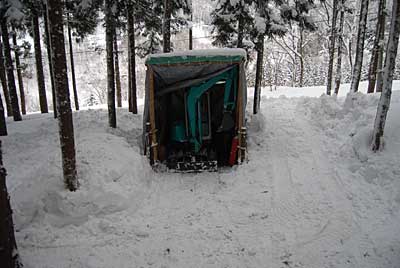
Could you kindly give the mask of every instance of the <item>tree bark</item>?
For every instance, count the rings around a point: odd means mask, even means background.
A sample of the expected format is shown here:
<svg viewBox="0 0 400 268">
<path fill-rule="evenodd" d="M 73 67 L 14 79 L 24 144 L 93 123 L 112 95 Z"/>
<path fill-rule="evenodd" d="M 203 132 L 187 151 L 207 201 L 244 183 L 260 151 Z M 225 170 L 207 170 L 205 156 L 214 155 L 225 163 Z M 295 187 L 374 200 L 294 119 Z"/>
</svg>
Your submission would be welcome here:
<svg viewBox="0 0 400 268">
<path fill-rule="evenodd" d="M 19 103 L 16 89 L 12 59 L 11 54 L 11 50 L 9 42 L 9 34 L 6 19 L 1 19 L 1 31 L 3 42 L 3 49 L 5 60 L 5 65 L 7 76 L 8 87 L 12 109 L 12 112 L 14 121 L 21 121 L 22 119 L 20 112 Z"/>
<path fill-rule="evenodd" d="M 48 1 L 47 12 L 52 53 L 51 52 L 51 57 L 53 65 L 54 82 L 56 94 L 59 126 L 59 133 L 61 149 L 64 184 L 71 191 L 75 191 L 78 187 L 78 183 L 76 167 L 75 144 L 73 122 L 68 83 L 67 68 L 67 60 L 65 50 L 65 44 L 63 26 L 63 17 L 59 14 L 63 14 L 63 6 L 61 0 L 51 0 L 53 1 Z"/>
<path fill-rule="evenodd" d="M 376 87 L 376 91 L 378 92 L 382 92 L 380 91 L 383 87 L 383 67 L 384 69 L 383 63 L 384 59 L 385 39 L 386 17 L 387 16 L 386 12 L 386 8 L 383 13 L 382 24 L 380 28 L 380 34 L 379 32 L 380 40 L 380 44 L 378 56 L 377 76 Z M 385 6 L 386 6 L 386 1 L 384 2 Z"/>
<path fill-rule="evenodd" d="M 382 40 L 381 35 L 385 33 L 381 31 L 381 27 L 384 27 L 385 21 L 385 0 L 379 0 L 378 19 L 376 26 L 375 37 L 374 43 L 371 56 L 371 61 L 369 66 L 368 79 L 369 83 L 368 86 L 367 93 L 373 93 L 375 89 L 377 73 L 377 70 L 379 58 L 379 54 L 383 45 L 381 41 Z"/>
<path fill-rule="evenodd" d="M 299 83 L 299 87 L 303 87 L 304 81 L 304 58 L 303 41 L 304 36 L 303 28 L 300 28 L 300 35 L 298 43 L 298 51 L 300 62 L 300 72 Z"/>
<path fill-rule="evenodd" d="M 171 36 L 171 24 L 172 4 L 171 0 L 164 0 L 164 12 L 163 31 L 163 52 L 166 53 L 170 52 L 171 50 L 171 40 L 170 42 Z"/>
<path fill-rule="evenodd" d="M 134 114 L 138 114 L 137 104 L 136 71 L 136 65 L 135 58 L 136 54 L 135 49 L 135 18 L 134 9 L 132 5 L 128 5 L 128 14 L 127 18 L 128 22 L 128 49 L 129 61 L 128 65 L 129 73 L 128 72 L 129 86 L 128 98 L 129 102 L 129 111 Z"/>
<path fill-rule="evenodd" d="M 238 24 L 238 35 L 237 46 L 238 48 L 242 48 L 243 46 L 244 30 L 244 23 L 242 17 L 239 17 Z"/>
<path fill-rule="evenodd" d="M 49 25 L 47 17 L 47 12 L 44 12 L 45 35 L 46 41 L 46 46 L 48 58 L 49 72 L 50 80 L 51 80 L 52 100 L 53 108 L 54 118 L 57 118 L 56 97 L 54 81 L 53 66 L 51 56 L 50 33 L 49 35 Z"/>
<path fill-rule="evenodd" d="M 253 114 L 257 114 L 260 108 L 261 90 L 262 83 L 263 67 L 264 47 L 264 35 L 260 35 L 257 44 L 257 55 L 256 72 L 256 76 L 254 92 L 254 93 Z"/>
<path fill-rule="evenodd" d="M 358 90 L 359 85 L 361 77 L 362 66 L 364 45 L 367 22 L 368 10 L 369 0 L 362 0 L 361 3 L 359 22 L 357 38 L 356 51 L 356 56 L 355 58 L 351 84 L 350 88 L 350 92 L 353 93 L 357 92 Z"/>
<path fill-rule="evenodd" d="M 383 137 L 387 114 L 390 106 L 392 87 L 393 77 L 395 68 L 397 52 L 399 42 L 400 28 L 400 0 L 393 0 L 392 15 L 389 37 L 389 39 L 387 44 L 384 73 L 383 74 L 383 86 L 381 96 L 378 105 L 377 112 L 374 124 L 373 136 L 372 141 L 372 150 L 377 151 L 381 149 Z"/>
<path fill-rule="evenodd" d="M 9 92 L 7 84 L 6 71 L 4 60 L 3 51 L 3 45 L 0 37 L 0 77 L 1 83 L 3 90 L 5 102 L 6 102 L 7 116 L 10 117 L 12 116 L 12 109 Z"/>
<path fill-rule="evenodd" d="M 33 37 L 34 41 L 35 57 L 37 76 L 38 90 L 39 94 L 39 98 L 41 113 L 48 113 L 47 99 L 46 95 L 46 91 L 44 77 L 42 58 L 40 38 L 39 21 L 38 14 L 35 12 L 33 12 L 32 17 Z"/>
<path fill-rule="evenodd" d="M 333 0 L 333 3 L 332 14 L 331 33 L 329 39 L 330 39 L 329 48 L 329 60 L 328 64 L 327 83 L 327 89 L 326 93 L 327 95 L 331 95 L 332 87 L 333 69 L 334 61 L 335 50 L 336 32 L 336 28 L 338 12 L 338 1 Z"/>
<path fill-rule="evenodd" d="M 19 255 L 15 238 L 14 227 L 12 216 L 12 210 L 10 204 L 10 197 L 8 193 L 6 182 L 6 171 L 3 166 L 1 140 L 0 142 L 0 250 L 0 262 L 3 268 L 16 268 L 23 267 Z"/>
<path fill-rule="evenodd" d="M 15 60 L 16 67 L 17 71 L 17 75 L 19 88 L 20 97 L 21 105 L 21 110 L 23 115 L 27 114 L 26 113 L 26 109 L 25 96 L 24 90 L 23 79 L 21 70 L 20 57 L 20 50 L 17 43 L 16 32 L 16 31 L 14 28 L 12 37 L 14 50 Z"/>
<path fill-rule="evenodd" d="M 194 7 L 191 7 L 191 22 L 190 22 L 191 24 L 189 28 L 189 50 L 193 50 L 193 27 L 192 29 L 193 25 L 193 12 L 192 8 Z"/>
<path fill-rule="evenodd" d="M 107 78 L 108 84 L 107 82 L 108 98 L 108 108 L 109 126 L 116 129 L 116 118 L 115 97 L 115 84 L 114 65 L 113 58 L 114 60 L 113 49 L 113 44 L 114 26 L 115 28 L 114 20 L 112 12 L 113 8 L 113 0 L 105 0 L 105 9 L 106 31 L 106 42 L 107 64 Z"/>
<path fill-rule="evenodd" d="M 7 136 L 7 128 L 6 124 L 5 113 L 3 104 L 1 96 L 1 93 L 0 96 L 0 136 Z"/>
<path fill-rule="evenodd" d="M 334 93 L 337 95 L 339 92 L 341 82 L 342 72 L 341 70 L 342 66 L 342 59 L 343 39 L 343 34 L 344 20 L 345 10 L 344 8 L 345 0 L 342 0 L 341 3 L 340 11 L 339 26 L 338 40 L 337 57 L 336 69 L 335 80 L 335 86 Z"/>
<path fill-rule="evenodd" d="M 68 35 L 70 58 L 71 72 L 74 98 L 75 109 L 78 111 L 79 109 L 79 103 L 77 89 L 76 82 L 75 69 L 73 51 L 72 39 L 71 28 L 69 22 L 70 17 L 68 12 L 67 16 L 68 24 Z"/>
<path fill-rule="evenodd" d="M 119 57 L 118 52 L 119 54 L 117 39 L 116 29 L 114 27 L 114 35 L 113 39 L 114 51 L 115 73 L 115 77 L 116 81 L 115 80 L 116 87 L 117 107 L 122 107 L 121 82 L 119 64 Z"/>
</svg>

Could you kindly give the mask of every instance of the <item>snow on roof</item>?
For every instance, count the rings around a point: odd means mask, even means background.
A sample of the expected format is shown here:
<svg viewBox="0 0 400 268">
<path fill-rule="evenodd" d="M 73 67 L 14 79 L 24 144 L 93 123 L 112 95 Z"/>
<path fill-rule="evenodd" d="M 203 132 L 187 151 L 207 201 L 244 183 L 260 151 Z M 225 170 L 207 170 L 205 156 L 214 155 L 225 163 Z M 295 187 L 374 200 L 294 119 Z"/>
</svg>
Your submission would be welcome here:
<svg viewBox="0 0 400 268">
<path fill-rule="evenodd" d="M 146 60 L 146 63 L 150 64 L 171 63 L 176 63 L 188 61 L 188 62 L 193 61 L 209 61 L 207 60 L 214 61 L 222 58 L 233 59 L 242 59 L 246 60 L 247 54 L 244 49 L 236 48 L 226 48 L 222 49 L 212 49 L 190 50 L 180 51 L 168 53 L 164 53 L 154 54 L 149 55 Z M 171 61 L 167 60 L 171 58 Z"/>
</svg>

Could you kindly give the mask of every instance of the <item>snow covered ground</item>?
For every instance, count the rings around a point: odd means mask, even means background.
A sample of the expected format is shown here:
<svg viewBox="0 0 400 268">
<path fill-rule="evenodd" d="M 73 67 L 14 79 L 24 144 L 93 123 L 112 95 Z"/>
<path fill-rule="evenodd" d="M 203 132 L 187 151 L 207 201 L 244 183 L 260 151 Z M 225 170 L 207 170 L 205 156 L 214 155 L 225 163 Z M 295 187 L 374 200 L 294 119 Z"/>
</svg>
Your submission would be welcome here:
<svg viewBox="0 0 400 268">
<path fill-rule="evenodd" d="M 151 170 L 146 159 L 139 154 L 138 139 L 141 132 L 141 115 L 130 115 L 125 109 L 118 110 L 118 129 L 112 130 L 107 127 L 107 112 L 100 109 L 82 111 L 74 114 L 80 187 L 74 194 L 63 189 L 58 141 L 57 122 L 49 115 L 31 114 L 22 122 L 8 122 L 9 136 L 3 138 L 5 167 L 8 171 L 8 181 L 17 232 L 17 240 L 25 266 L 29 268 L 46 267 L 108 267 L 302 267 L 307 268 L 338 267 L 363 267 L 400 268 L 400 91 L 395 91 L 388 117 L 384 152 L 373 154 L 368 147 L 368 137 L 371 131 L 379 95 L 357 94 L 353 107 L 343 107 L 343 98 L 320 96 L 324 91 L 323 86 L 305 89 L 281 88 L 273 92 L 263 92 L 261 115 L 248 117 L 249 162 L 240 166 L 215 173 L 190 174 L 156 173 Z M 400 90 L 400 84 L 396 82 L 394 87 Z"/>
</svg>

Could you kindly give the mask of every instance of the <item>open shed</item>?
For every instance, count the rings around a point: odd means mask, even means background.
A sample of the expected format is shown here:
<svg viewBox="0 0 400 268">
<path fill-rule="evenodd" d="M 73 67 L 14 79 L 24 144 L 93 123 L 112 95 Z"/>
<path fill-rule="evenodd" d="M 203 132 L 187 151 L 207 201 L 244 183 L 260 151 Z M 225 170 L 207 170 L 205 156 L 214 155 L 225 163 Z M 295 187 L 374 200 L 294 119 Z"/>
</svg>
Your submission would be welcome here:
<svg viewBox="0 0 400 268">
<path fill-rule="evenodd" d="M 186 171 L 215 170 L 220 166 L 232 166 L 245 158 L 246 137 L 245 118 L 246 94 L 246 80 L 244 66 L 246 59 L 246 51 L 242 49 L 214 49 L 210 50 L 196 50 L 150 55 L 146 60 L 146 66 L 145 103 L 143 121 L 143 143 L 144 151 L 149 157 L 151 164 L 162 162 L 172 169 Z"/>
</svg>

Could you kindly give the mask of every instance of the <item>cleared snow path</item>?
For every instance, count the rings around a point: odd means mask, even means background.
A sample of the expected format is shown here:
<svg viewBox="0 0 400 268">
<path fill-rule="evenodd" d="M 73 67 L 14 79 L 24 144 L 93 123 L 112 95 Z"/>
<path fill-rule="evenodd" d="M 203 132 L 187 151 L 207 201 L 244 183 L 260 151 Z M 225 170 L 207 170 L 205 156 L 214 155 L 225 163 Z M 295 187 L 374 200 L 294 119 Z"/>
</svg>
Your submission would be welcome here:
<svg viewBox="0 0 400 268">
<path fill-rule="evenodd" d="M 10 136 L 4 140 L 6 165 L 9 172 L 10 187 L 18 230 L 17 237 L 26 267 L 87 267 L 91 268 L 110 267 L 287 267 L 319 268 L 326 267 L 400 267 L 400 228 L 395 224 L 399 218 L 400 199 L 387 204 L 380 199 L 379 210 L 372 214 L 365 207 L 374 205 L 373 201 L 364 199 L 372 197 L 377 185 L 367 183 L 363 180 L 350 185 L 357 177 L 345 167 L 346 157 L 340 158 L 340 150 L 332 138 L 312 120 L 312 108 L 315 103 L 320 104 L 324 99 L 263 99 L 262 113 L 249 119 L 249 162 L 237 168 L 221 170 L 217 173 L 190 174 L 154 173 L 139 154 L 135 138 L 140 133 L 141 119 L 120 110 L 119 129 L 111 131 L 106 128 L 106 113 L 102 111 L 88 111 L 75 114 L 78 150 L 82 183 L 80 190 L 74 194 L 64 191 L 57 175 L 54 157 L 59 157 L 56 139 L 56 124 L 50 117 L 28 120 L 22 124 L 10 122 Z M 34 178 L 27 171 L 33 166 L 39 169 Z M 39 165 L 44 156 L 52 160 L 43 167 Z M 37 144 L 38 148 L 27 147 L 30 141 Z M 378 225 L 379 232 L 371 234 Z M 37 160 L 31 160 L 36 153 Z M 339 106 L 332 97 L 333 104 Z"/>
</svg>

